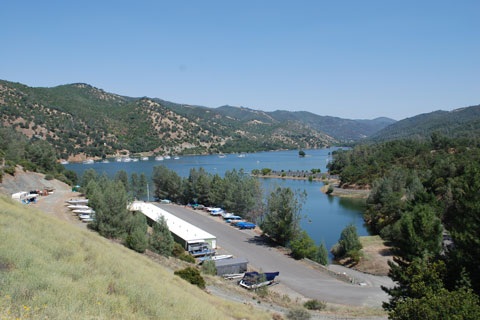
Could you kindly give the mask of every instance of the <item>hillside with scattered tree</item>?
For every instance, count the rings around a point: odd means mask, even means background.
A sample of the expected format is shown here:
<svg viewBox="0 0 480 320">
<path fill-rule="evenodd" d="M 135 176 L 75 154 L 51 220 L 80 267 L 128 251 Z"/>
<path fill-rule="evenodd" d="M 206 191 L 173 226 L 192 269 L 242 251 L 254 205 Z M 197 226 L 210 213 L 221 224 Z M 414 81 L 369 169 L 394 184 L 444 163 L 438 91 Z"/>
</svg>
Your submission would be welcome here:
<svg viewBox="0 0 480 320">
<path fill-rule="evenodd" d="M 438 132 L 450 138 L 460 138 L 477 139 L 480 135 L 480 105 L 461 108 L 450 111 L 436 111 L 419 115 L 399 121 L 375 133 L 368 140 L 376 142 L 387 141 L 404 138 L 427 141 L 433 132 Z"/>
</svg>

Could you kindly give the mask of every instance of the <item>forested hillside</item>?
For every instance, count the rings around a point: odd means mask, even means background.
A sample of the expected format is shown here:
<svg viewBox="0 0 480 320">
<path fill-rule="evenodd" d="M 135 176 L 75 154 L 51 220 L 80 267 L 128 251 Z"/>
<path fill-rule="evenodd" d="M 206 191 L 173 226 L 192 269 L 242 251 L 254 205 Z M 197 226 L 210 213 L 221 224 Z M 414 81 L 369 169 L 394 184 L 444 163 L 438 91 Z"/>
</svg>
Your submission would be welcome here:
<svg viewBox="0 0 480 320">
<path fill-rule="evenodd" d="M 463 108 L 460 108 L 449 112 L 445 111 L 437 111 L 419 115 L 399 121 L 375 133 L 369 140 L 377 142 L 380 141 L 386 141 L 405 138 L 420 140 L 427 140 L 433 132 L 438 132 L 446 136 L 453 138 L 477 138 L 480 134 L 480 105 Z"/>
<path fill-rule="evenodd" d="M 213 109 L 177 104 L 158 99 L 126 97 L 109 93 L 86 84 L 80 83 L 49 88 L 34 88 L 6 81 L 0 81 L 0 108 L 1 126 L 12 127 L 29 138 L 34 137 L 47 141 L 54 146 L 60 158 L 80 160 L 87 157 L 99 157 L 116 154 L 122 151 L 128 153 L 151 152 L 175 154 L 233 152 L 249 152 L 265 150 L 308 148 L 318 148 L 325 147 L 337 142 L 335 139 L 304 124 L 294 121 L 264 123 L 255 121 L 248 123 L 220 114 Z"/>
<path fill-rule="evenodd" d="M 359 145 L 351 150 L 335 152 L 333 162 L 329 164 L 330 173 L 340 175 L 342 184 L 370 185 L 372 188 L 364 218 L 373 230 L 392 243 L 396 264 L 391 264 L 390 277 L 398 283 L 395 288 L 386 290 L 391 296 L 390 302 L 384 305 L 392 319 L 438 319 L 445 315 L 463 315 L 458 319 L 477 319 L 480 315 L 479 301 L 480 287 L 480 238 L 480 201 L 480 145 L 477 139 L 453 139 L 434 132 L 426 141 L 408 140 L 398 140 L 372 145 Z"/>
</svg>

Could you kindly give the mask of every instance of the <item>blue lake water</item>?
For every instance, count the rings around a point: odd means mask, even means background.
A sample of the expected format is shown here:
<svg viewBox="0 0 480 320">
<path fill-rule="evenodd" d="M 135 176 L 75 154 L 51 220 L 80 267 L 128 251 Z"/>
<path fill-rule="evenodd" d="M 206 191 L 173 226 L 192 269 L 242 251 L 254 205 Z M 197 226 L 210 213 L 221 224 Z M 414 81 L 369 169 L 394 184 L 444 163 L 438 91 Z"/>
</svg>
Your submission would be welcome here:
<svg viewBox="0 0 480 320">
<path fill-rule="evenodd" d="M 300 158 L 297 151 L 284 151 L 249 153 L 239 158 L 237 154 L 227 154 L 225 158 L 221 158 L 217 155 L 195 156 L 184 156 L 177 160 L 172 159 L 161 161 L 156 161 L 151 157 L 148 161 L 128 162 L 117 162 L 110 158 L 110 163 L 98 163 L 90 164 L 74 163 L 65 165 L 66 168 L 76 171 L 79 176 L 87 169 L 92 168 L 100 174 L 104 173 L 112 179 L 118 170 L 125 170 L 129 175 L 134 172 L 143 173 L 150 178 L 154 166 L 162 164 L 182 176 L 188 176 L 190 169 L 202 167 L 208 172 L 223 175 L 228 170 L 243 168 L 247 173 L 254 169 L 270 168 L 274 170 L 300 170 L 321 169 L 324 173 L 329 159 L 328 154 L 336 148 L 329 149 L 305 150 L 308 157 Z M 360 236 L 369 234 L 362 217 L 364 206 L 364 200 L 340 198 L 328 196 L 319 191 L 324 183 L 315 181 L 272 179 L 261 179 L 266 190 L 272 189 L 273 184 L 307 192 L 307 198 L 302 210 L 301 227 L 319 244 L 323 239 L 328 249 L 337 242 L 342 229 L 351 222 L 355 223 Z M 150 192 L 153 188 L 150 183 Z"/>
</svg>

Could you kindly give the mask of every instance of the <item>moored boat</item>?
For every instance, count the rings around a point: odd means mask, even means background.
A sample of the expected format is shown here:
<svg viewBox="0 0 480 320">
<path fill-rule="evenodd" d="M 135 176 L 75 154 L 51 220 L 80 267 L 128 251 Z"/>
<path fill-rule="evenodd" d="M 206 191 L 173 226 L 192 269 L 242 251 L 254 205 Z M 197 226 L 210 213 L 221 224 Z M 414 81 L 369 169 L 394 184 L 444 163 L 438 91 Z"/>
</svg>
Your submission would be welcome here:
<svg viewBox="0 0 480 320">
<path fill-rule="evenodd" d="M 163 161 L 164 159 L 164 157 L 162 156 L 156 156 L 155 159 L 157 161 Z"/>
</svg>

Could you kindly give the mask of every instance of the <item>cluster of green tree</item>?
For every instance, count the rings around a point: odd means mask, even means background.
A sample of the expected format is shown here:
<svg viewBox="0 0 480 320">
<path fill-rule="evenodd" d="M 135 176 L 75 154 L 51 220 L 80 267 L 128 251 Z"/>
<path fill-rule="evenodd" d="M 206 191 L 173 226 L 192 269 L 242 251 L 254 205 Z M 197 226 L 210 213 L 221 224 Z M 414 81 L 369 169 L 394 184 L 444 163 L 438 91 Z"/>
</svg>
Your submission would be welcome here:
<svg viewBox="0 0 480 320">
<path fill-rule="evenodd" d="M 66 170 L 62 165 L 58 163 L 55 151 L 51 145 L 45 141 L 40 139 L 29 139 L 21 133 L 15 131 L 11 128 L 0 128 L 0 183 L 4 172 L 13 175 L 15 172 L 15 166 L 20 165 L 26 170 L 36 172 L 45 173 L 47 179 L 55 178 L 71 185 L 77 184 L 77 176 L 75 172 L 71 170 Z"/>
<path fill-rule="evenodd" d="M 429 141 L 394 141 L 373 146 L 360 146 L 348 151 L 338 153 L 331 167 L 350 183 L 355 183 L 355 177 L 371 184 L 372 179 L 365 176 L 371 173 L 375 175 L 371 194 L 367 202 L 366 220 L 383 238 L 391 241 L 396 259 L 391 265 L 390 277 L 398 284 L 393 288 L 385 290 L 391 295 L 390 302 L 384 306 L 390 313 L 392 319 L 442 318 L 447 315 L 461 319 L 479 318 L 480 270 L 480 224 L 478 220 L 480 213 L 479 197 L 480 191 L 480 148 L 475 142 L 462 139 L 452 139 L 433 133 Z M 373 171 L 374 167 L 378 168 L 378 172 Z"/>
<path fill-rule="evenodd" d="M 174 249 L 174 243 L 173 238 L 164 219 L 153 223 L 151 235 L 147 233 L 148 226 L 147 221 L 144 215 L 140 213 L 131 214 L 127 209 L 128 197 L 123 178 L 123 174 L 117 176 L 115 180 L 110 180 L 104 175 L 99 177 L 93 169 L 90 169 L 85 171 L 81 182 L 87 184 L 83 191 L 89 200 L 89 204 L 95 211 L 93 222 L 89 223 L 89 228 L 95 230 L 101 235 L 107 238 L 114 239 L 122 239 L 126 246 L 138 252 L 143 252 L 148 248 L 155 252 L 167 256 L 171 256 Z"/>
<path fill-rule="evenodd" d="M 241 121 L 224 115 L 212 109 L 180 105 L 157 99 L 125 97 L 109 93 L 85 84 L 64 85 L 51 88 L 34 88 L 6 81 L 0 81 L 0 85 L 7 89 L 0 92 L 1 101 L 0 114 L 10 126 L 18 131 L 23 130 L 41 136 L 54 146 L 59 156 L 65 159 L 72 155 L 82 154 L 101 157 L 122 150 L 128 150 L 132 153 L 151 151 L 157 149 L 167 152 L 180 145 L 187 143 L 191 146 L 176 153 L 185 153 L 250 152 L 268 150 L 306 148 L 320 148 L 335 142 L 332 138 L 307 126 L 294 121 L 270 123 Z"/>
<path fill-rule="evenodd" d="M 154 196 L 158 199 L 167 199 L 184 204 L 189 204 L 197 203 L 209 206 L 213 205 L 221 207 L 228 211 L 238 214 L 253 221 L 257 221 L 263 211 L 263 191 L 260 182 L 256 179 L 245 174 L 243 170 L 237 171 L 238 170 L 227 171 L 223 178 L 217 174 L 213 175 L 209 174 L 201 167 L 198 171 L 194 168 L 190 170 L 189 178 L 182 178 L 174 171 L 173 171 L 162 165 L 154 167 L 152 179 L 155 184 Z"/>
<path fill-rule="evenodd" d="M 291 189 L 278 187 L 269 193 L 267 200 L 266 210 L 260 225 L 263 233 L 281 245 L 288 247 L 292 250 L 292 256 L 297 259 L 309 258 L 324 265 L 328 265 L 328 254 L 323 240 L 320 246 L 317 246 L 314 241 L 299 225 L 301 218 L 300 214 L 302 206 L 306 197 L 306 193 L 296 193 Z"/>
<path fill-rule="evenodd" d="M 350 257 L 354 262 L 358 263 L 360 259 L 360 250 L 362 249 L 362 245 L 359 239 L 357 229 L 354 223 L 351 223 L 342 230 L 339 240 L 331 249 L 332 254 L 334 255 L 336 259 L 346 257 Z"/>
</svg>

